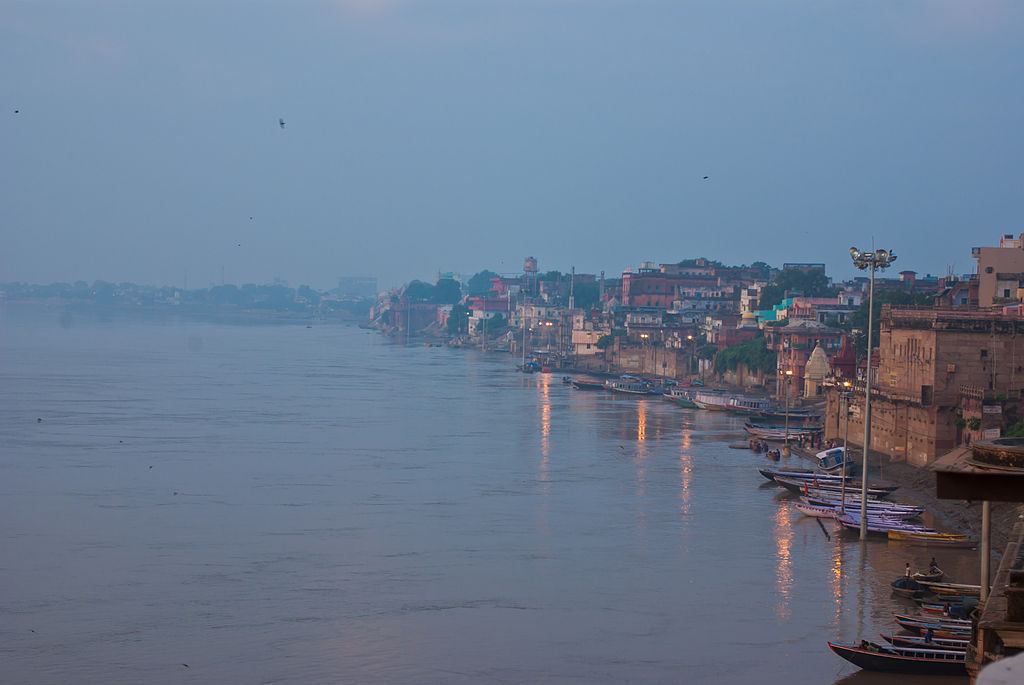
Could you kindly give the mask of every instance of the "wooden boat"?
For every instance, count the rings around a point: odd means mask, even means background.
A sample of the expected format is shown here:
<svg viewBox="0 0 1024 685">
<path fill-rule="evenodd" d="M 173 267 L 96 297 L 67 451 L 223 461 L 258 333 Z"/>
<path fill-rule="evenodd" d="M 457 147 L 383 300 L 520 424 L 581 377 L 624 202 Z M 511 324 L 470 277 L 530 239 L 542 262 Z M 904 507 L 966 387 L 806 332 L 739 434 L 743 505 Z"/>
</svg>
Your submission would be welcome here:
<svg viewBox="0 0 1024 685">
<path fill-rule="evenodd" d="M 655 392 L 648 382 L 634 377 L 627 376 L 623 376 L 617 379 L 608 380 L 603 383 L 605 388 L 614 392 L 637 395 L 648 395 L 655 394 Z"/>
<path fill-rule="evenodd" d="M 702 409 L 714 411 L 725 411 L 729 401 L 732 395 L 722 393 L 709 390 L 702 390 L 695 393 L 693 400 L 697 407 Z"/>
<path fill-rule="evenodd" d="M 844 446 L 821 451 L 816 454 L 819 469 L 827 473 L 842 473 L 844 461 L 846 465 L 846 473 L 851 473 L 856 466 L 853 458 L 846 455 Z"/>
<path fill-rule="evenodd" d="M 816 479 L 796 479 L 781 477 L 777 475 L 774 479 L 776 483 L 798 494 L 807 494 L 811 489 L 823 492 L 828 492 L 838 495 L 842 493 L 842 486 L 840 481 L 833 481 L 820 478 Z M 869 497 L 881 498 L 889 497 L 899 486 L 868 486 L 867 491 Z M 861 484 L 847 482 L 846 491 L 856 490 L 859 494 L 861 488 Z"/>
<path fill-rule="evenodd" d="M 784 478 L 797 479 L 804 479 L 812 481 L 816 478 L 824 482 L 842 483 L 843 478 L 841 474 L 826 474 L 804 469 L 795 469 L 783 470 L 773 469 L 766 467 L 758 467 L 759 473 L 769 480 L 774 480 L 778 475 Z M 846 479 L 848 484 L 853 481 L 852 477 L 847 475 Z"/>
<path fill-rule="evenodd" d="M 930 641 L 924 636 L 909 635 L 881 634 L 881 637 L 892 645 L 900 647 L 924 647 L 933 646 L 937 648 L 953 650 L 965 650 L 969 643 L 969 639 L 951 638 L 942 638 L 932 637 Z"/>
<path fill-rule="evenodd" d="M 895 579 L 891 584 L 893 593 L 908 598 L 918 598 L 923 596 L 926 591 L 925 587 L 921 585 L 911 578 L 906 576 Z"/>
<path fill-rule="evenodd" d="M 969 584 L 947 583 L 928 581 L 918 581 L 925 585 L 933 592 L 940 595 L 971 595 L 976 596 L 980 595 L 980 585 Z"/>
<path fill-rule="evenodd" d="M 890 541 L 919 544 L 966 547 L 972 547 L 976 544 L 965 534 L 944 533 L 939 531 L 893 531 L 889 536 Z"/>
<path fill-rule="evenodd" d="M 917 572 L 913 573 L 911 577 L 918 582 L 930 582 L 928 581 L 936 582 L 940 581 L 944 577 L 944 573 L 941 569 L 935 568 L 934 570 L 925 572 L 926 571 Z"/>
<path fill-rule="evenodd" d="M 770 400 L 763 398 L 754 398 L 741 395 L 730 397 L 726 405 L 726 411 L 736 414 L 743 415 L 749 415 L 756 414 L 770 407 Z"/>
<path fill-rule="evenodd" d="M 909 629 L 917 628 L 916 633 L 928 628 L 950 632 L 971 632 L 971 620 L 942 616 L 930 616 L 893 613 L 894 619 L 899 625 Z"/>
<path fill-rule="evenodd" d="M 917 531 L 920 527 L 912 526 L 901 520 L 873 517 L 869 515 L 866 521 L 866 532 L 870 534 L 885 535 L 894 530 L 901 531 Z M 847 530 L 859 532 L 861 519 L 859 511 L 852 513 L 848 510 L 845 515 L 834 514 L 835 520 Z"/>
<path fill-rule="evenodd" d="M 945 602 L 928 602 L 921 599 L 915 599 L 923 615 L 930 617 L 934 616 L 948 618 L 967 619 L 975 608 L 976 609 L 979 603 L 979 598 L 970 596 L 959 596 L 957 601 Z"/>
<path fill-rule="evenodd" d="M 787 432 L 786 428 L 778 426 L 758 425 L 747 422 L 744 426 L 745 431 L 750 434 L 763 439 L 778 440 L 785 439 Z M 801 436 L 810 437 L 816 434 L 823 429 L 819 424 L 814 426 L 789 426 L 788 433 L 790 440 L 798 439 Z"/>
<path fill-rule="evenodd" d="M 833 518 L 837 515 L 845 515 L 846 510 L 859 514 L 859 503 L 855 504 L 847 503 L 845 509 L 841 509 L 840 504 L 824 504 L 816 500 L 810 500 L 802 496 L 799 501 L 794 504 L 798 510 L 805 514 L 825 518 Z M 873 509 L 868 507 L 868 521 L 874 520 L 907 522 L 919 516 L 912 511 Z"/>
<path fill-rule="evenodd" d="M 599 390 L 604 389 L 605 385 L 602 381 L 578 379 L 573 379 L 571 382 L 572 387 L 578 390 Z"/>
<path fill-rule="evenodd" d="M 837 510 L 829 506 L 821 506 L 813 505 L 800 501 L 796 501 L 793 506 L 799 511 L 805 515 L 817 518 L 833 518 Z"/>
<path fill-rule="evenodd" d="M 909 519 L 917 517 L 924 512 L 924 508 L 915 506 L 896 503 L 885 500 L 870 500 L 866 503 L 868 515 L 874 515 L 895 518 Z M 799 498 L 807 504 L 815 506 L 827 506 L 838 510 L 843 501 L 840 497 L 812 497 L 804 495 Z M 851 509 L 859 513 L 860 507 L 860 499 L 859 494 L 855 497 L 846 497 L 844 509 Z"/>
<path fill-rule="evenodd" d="M 788 412 L 789 421 L 791 426 L 796 425 L 816 425 L 821 423 L 821 415 L 813 413 L 807 409 L 795 409 L 791 408 Z M 759 412 L 751 417 L 751 423 L 758 424 L 766 423 L 776 425 L 785 423 L 787 415 L 786 411 L 779 409 L 772 409 Z"/>
<path fill-rule="evenodd" d="M 927 649 L 915 647 L 888 647 L 861 640 L 860 644 L 854 643 L 847 644 L 828 642 L 829 647 L 838 655 L 863 669 L 898 673 L 932 675 L 966 675 L 965 651 L 938 649 Z"/>
<path fill-rule="evenodd" d="M 676 387 L 672 387 L 663 393 L 664 398 L 675 403 L 684 408 L 697 408 L 697 406 L 693 401 L 693 397 L 695 393 L 692 389 Z"/>
</svg>

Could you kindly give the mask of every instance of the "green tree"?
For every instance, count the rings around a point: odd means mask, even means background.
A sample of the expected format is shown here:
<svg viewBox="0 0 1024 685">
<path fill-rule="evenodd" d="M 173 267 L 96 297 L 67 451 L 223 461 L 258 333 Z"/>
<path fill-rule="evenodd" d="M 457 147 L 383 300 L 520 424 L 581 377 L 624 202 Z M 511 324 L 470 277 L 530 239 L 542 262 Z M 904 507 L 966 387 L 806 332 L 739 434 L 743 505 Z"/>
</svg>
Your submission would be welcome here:
<svg viewBox="0 0 1024 685">
<path fill-rule="evenodd" d="M 502 314 L 498 313 L 492 317 L 481 321 L 478 325 L 477 330 L 489 334 L 506 327 L 507 325 L 505 317 Z"/>
<path fill-rule="evenodd" d="M 406 285 L 402 295 L 404 300 L 412 302 L 429 302 L 433 301 L 434 295 L 434 286 L 418 280 L 414 280 Z"/>
<path fill-rule="evenodd" d="M 767 349 L 766 341 L 763 335 L 759 337 L 730 346 L 720 351 L 715 358 L 714 367 L 715 373 L 721 374 L 727 371 L 734 371 L 741 363 L 751 370 L 759 370 L 764 373 L 773 373 L 776 369 L 777 360 L 775 352 Z"/>
<path fill-rule="evenodd" d="M 434 287 L 433 301 L 442 304 L 454 304 L 460 301 L 462 297 L 461 288 L 458 282 L 453 279 L 443 278 L 438 280 Z"/>
<path fill-rule="evenodd" d="M 599 336 L 599 337 L 596 343 L 597 348 L 601 350 L 605 350 L 613 345 L 615 336 L 608 334 Z"/>
<path fill-rule="evenodd" d="M 563 275 L 562 273 L 556 270 L 551 270 L 538 276 L 538 281 L 558 281 L 562 279 Z"/>
<path fill-rule="evenodd" d="M 574 286 L 574 300 L 576 308 L 585 310 L 594 308 L 598 304 L 599 296 L 599 284 L 595 281 L 591 282 L 577 282 Z"/>
<path fill-rule="evenodd" d="M 678 266 L 683 267 L 696 267 L 698 260 L 704 260 L 705 265 L 715 267 L 722 267 L 726 266 L 722 262 L 701 257 L 702 258 L 696 258 L 684 259 L 677 263 Z"/>
<path fill-rule="evenodd" d="M 448 318 L 446 326 L 446 331 L 452 336 L 468 332 L 468 321 L 470 313 L 469 307 L 464 304 L 455 304 Z"/>
<path fill-rule="evenodd" d="M 211 301 L 218 305 L 230 305 L 241 306 L 245 304 L 247 299 L 241 290 L 236 286 L 232 284 L 226 284 L 211 288 L 208 295 Z"/>
<path fill-rule="evenodd" d="M 483 296 L 487 296 L 491 291 L 491 278 L 498 278 L 498 274 L 486 269 L 475 274 L 468 280 L 468 287 L 469 295 L 478 297 Z"/>
<path fill-rule="evenodd" d="M 300 285 L 297 291 L 298 296 L 306 299 L 306 301 L 313 305 L 318 304 L 321 298 L 320 294 L 307 285 Z"/>
<path fill-rule="evenodd" d="M 1011 437 L 1020 438 L 1024 437 L 1024 420 L 1020 420 L 1008 427 L 1003 433 L 1002 437 Z"/>
<path fill-rule="evenodd" d="M 782 271 L 774 281 L 762 289 L 759 307 L 762 310 L 770 309 L 774 306 L 781 303 L 787 292 L 797 292 L 806 297 L 835 297 L 838 293 L 838 288 L 831 286 L 824 270 L 818 269 L 807 272 L 795 269 Z"/>
</svg>

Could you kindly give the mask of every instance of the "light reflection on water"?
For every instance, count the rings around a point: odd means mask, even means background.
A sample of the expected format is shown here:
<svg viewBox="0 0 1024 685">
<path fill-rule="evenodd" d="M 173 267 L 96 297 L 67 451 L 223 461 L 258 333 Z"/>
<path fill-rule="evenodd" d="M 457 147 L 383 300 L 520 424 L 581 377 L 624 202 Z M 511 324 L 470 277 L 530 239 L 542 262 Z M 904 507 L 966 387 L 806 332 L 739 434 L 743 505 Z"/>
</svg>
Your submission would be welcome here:
<svg viewBox="0 0 1024 685">
<path fill-rule="evenodd" d="M 776 555 L 776 581 L 777 593 L 776 614 L 778 618 L 784 620 L 790 618 L 791 610 L 789 606 L 794 580 L 792 565 L 793 528 L 790 515 L 786 508 L 778 507 L 774 518 L 775 522 L 774 534 L 777 548 Z"/>
<path fill-rule="evenodd" d="M 904 606 L 886 588 L 908 559 L 923 567 L 932 553 L 824 535 L 754 470 L 764 457 L 726 446 L 742 439 L 742 419 L 680 408 L 662 400 L 577 391 L 546 374 L 520 375 L 507 355 L 388 344 L 374 333 L 335 326 L 236 327 L 176 322 L 162 324 L 77 321 L 63 328 L 56 319 L 6 319 L 0 323 L 0 412 L 0 514 L 5 522 L 0 584 L 0 682 L 177 683 L 184 674 L 203 682 L 602 682 L 831 683 L 857 670 L 826 650 L 825 638 L 851 640 L 891 629 L 891 612 Z M 952 576 L 970 582 L 977 566 L 967 552 L 954 552 L 939 562 Z M 883 682 L 865 674 L 850 682 Z"/>
</svg>

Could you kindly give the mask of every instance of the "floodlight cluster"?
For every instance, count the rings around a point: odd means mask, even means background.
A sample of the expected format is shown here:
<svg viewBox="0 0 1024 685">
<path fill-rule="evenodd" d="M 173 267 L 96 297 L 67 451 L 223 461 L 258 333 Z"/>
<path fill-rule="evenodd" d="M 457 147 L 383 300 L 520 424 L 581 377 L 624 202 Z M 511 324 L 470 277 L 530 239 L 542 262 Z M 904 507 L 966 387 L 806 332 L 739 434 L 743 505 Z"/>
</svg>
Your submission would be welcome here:
<svg viewBox="0 0 1024 685">
<path fill-rule="evenodd" d="M 855 266 L 861 270 L 865 270 L 869 268 L 876 269 L 884 269 L 891 265 L 897 258 L 895 254 L 890 251 L 882 249 L 878 249 L 874 251 L 861 251 L 854 247 L 850 247 L 850 254 Z"/>
</svg>

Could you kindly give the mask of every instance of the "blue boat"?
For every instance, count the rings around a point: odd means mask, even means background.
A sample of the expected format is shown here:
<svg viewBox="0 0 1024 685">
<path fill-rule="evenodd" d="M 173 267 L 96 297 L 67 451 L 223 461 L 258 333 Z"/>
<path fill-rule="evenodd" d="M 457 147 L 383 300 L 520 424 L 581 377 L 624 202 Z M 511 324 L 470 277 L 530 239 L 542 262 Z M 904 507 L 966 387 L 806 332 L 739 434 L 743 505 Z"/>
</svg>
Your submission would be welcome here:
<svg viewBox="0 0 1024 685">
<path fill-rule="evenodd" d="M 844 461 L 846 464 L 846 472 L 850 474 L 855 467 L 854 458 L 846 456 L 844 445 L 822 451 L 816 454 L 819 469 L 825 472 L 832 473 L 842 472 Z"/>
</svg>

